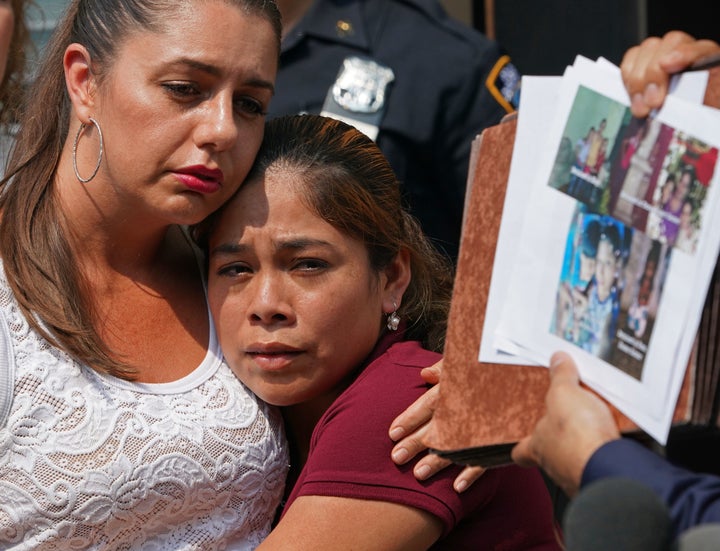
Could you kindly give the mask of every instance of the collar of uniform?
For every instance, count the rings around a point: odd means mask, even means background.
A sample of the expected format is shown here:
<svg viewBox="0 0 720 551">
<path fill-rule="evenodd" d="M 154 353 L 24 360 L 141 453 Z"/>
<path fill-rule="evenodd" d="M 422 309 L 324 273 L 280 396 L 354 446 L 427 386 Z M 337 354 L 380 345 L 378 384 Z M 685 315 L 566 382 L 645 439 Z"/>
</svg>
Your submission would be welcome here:
<svg viewBox="0 0 720 551">
<path fill-rule="evenodd" d="M 306 36 L 311 36 L 332 42 L 341 43 L 352 47 L 369 51 L 370 47 L 368 34 L 362 11 L 362 2 L 355 1 L 351 2 L 339 0 L 316 0 L 306 14 L 300 21 L 290 35 L 283 40 L 282 47 L 283 52 L 291 49 L 295 46 Z M 351 32 L 339 31 L 340 23 L 350 24 Z"/>
</svg>

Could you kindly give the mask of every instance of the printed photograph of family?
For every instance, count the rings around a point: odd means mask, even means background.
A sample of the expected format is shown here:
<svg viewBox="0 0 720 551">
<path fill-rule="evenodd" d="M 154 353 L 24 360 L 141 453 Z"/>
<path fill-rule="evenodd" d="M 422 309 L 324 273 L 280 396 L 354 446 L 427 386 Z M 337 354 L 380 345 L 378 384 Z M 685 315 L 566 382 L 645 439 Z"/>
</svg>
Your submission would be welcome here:
<svg viewBox="0 0 720 551">
<path fill-rule="evenodd" d="M 689 135 L 650 117 L 646 119 L 633 118 L 625 105 L 586 87 L 579 86 L 564 128 L 548 184 L 577 201 L 576 211 L 568 230 L 563 264 L 560 274 L 550 332 L 577 346 L 637 379 L 642 380 L 643 367 L 663 289 L 664 278 L 673 254 L 695 254 L 703 218 L 703 208 L 717 160 L 718 150 Z"/>
<path fill-rule="evenodd" d="M 664 275 L 668 266 L 670 248 L 609 216 L 589 212 L 586 206 L 579 205 L 568 231 L 564 259 L 557 291 L 556 304 L 550 327 L 551 332 L 639 380 L 642 376 L 643 365 L 663 287 Z"/>
<path fill-rule="evenodd" d="M 569 114 L 549 181 L 550 186 L 572 197 L 595 213 L 606 214 L 664 244 L 690 254 L 695 252 L 702 219 L 702 212 L 710 181 L 717 162 L 718 150 L 653 118 L 643 119 L 633 118 L 625 105 L 580 85 Z"/>
</svg>

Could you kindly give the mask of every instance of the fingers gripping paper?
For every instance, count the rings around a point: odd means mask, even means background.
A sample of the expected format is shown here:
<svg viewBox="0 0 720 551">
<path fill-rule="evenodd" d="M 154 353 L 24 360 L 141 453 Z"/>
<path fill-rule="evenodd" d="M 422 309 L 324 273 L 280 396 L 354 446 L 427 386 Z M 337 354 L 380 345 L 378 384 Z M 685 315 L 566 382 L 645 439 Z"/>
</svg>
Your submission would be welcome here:
<svg viewBox="0 0 720 551">
<path fill-rule="evenodd" d="M 496 126 L 487 129 L 475 140 L 468 182 L 465 218 L 452 304 L 450 312 L 439 401 L 425 443 L 436 452 L 458 462 L 490 466 L 510 462 L 509 451 L 518 440 L 530 433 L 542 414 L 548 383 L 547 372 L 530 361 L 514 363 L 510 362 L 478 361 L 478 351 L 482 339 L 495 256 L 518 121 L 511 117 Z M 700 371 L 716 373 L 717 369 L 697 370 L 698 355 L 708 364 L 716 364 L 715 355 L 697 343 L 717 341 L 717 301 L 709 291 L 698 332 L 699 338 L 690 358 L 673 417 L 675 423 L 692 422 L 693 398 L 702 394 L 698 379 Z M 710 74 L 704 101 L 706 105 L 720 107 L 720 74 L 714 69 Z M 611 407 L 620 428 L 625 431 L 637 431 L 637 425 L 616 409 Z M 715 420 L 705 407 L 704 418 Z M 703 375 L 704 379 L 716 381 L 717 376 Z M 710 290 L 714 288 L 718 275 L 716 270 Z"/>
</svg>

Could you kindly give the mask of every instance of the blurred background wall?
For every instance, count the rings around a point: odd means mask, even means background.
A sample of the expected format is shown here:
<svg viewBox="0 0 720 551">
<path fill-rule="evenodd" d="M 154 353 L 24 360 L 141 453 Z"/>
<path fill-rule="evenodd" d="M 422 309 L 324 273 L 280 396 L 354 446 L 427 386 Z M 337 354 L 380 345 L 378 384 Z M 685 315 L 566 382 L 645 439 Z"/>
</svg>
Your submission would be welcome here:
<svg viewBox="0 0 720 551">
<path fill-rule="evenodd" d="M 440 0 L 453 16 L 495 38 L 505 47 L 522 74 L 561 74 L 577 53 L 593 58 L 603 56 L 619 64 L 623 51 L 650 35 L 659 35 L 671 29 L 682 29 L 697 37 L 705 37 L 720 41 L 720 25 L 713 15 L 719 0 L 578 0 Z M 68 0 L 35 0 L 36 7 L 28 10 L 34 42 L 42 48 Z"/>
<path fill-rule="evenodd" d="M 625 50 L 648 36 L 661 35 L 672 29 L 681 29 L 697 37 L 711 38 L 720 42 L 720 24 L 713 16 L 718 0 L 596 0 L 441 0 L 448 11 L 458 18 L 497 39 L 507 49 L 522 74 L 561 74 L 566 66 L 572 62 L 576 53 L 592 58 L 603 56 L 618 64 Z"/>
</svg>

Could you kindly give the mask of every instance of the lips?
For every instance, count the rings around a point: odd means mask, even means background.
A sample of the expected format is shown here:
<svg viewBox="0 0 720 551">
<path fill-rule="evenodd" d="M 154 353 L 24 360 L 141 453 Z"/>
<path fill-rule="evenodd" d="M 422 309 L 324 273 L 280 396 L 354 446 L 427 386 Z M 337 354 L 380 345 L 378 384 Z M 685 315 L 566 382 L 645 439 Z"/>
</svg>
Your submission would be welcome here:
<svg viewBox="0 0 720 551">
<path fill-rule="evenodd" d="M 279 371 L 285 369 L 290 366 L 295 359 L 303 352 L 299 350 L 291 347 L 283 347 L 273 345 L 269 346 L 253 346 L 246 351 L 246 355 L 260 368 L 267 371 Z"/>
<path fill-rule="evenodd" d="M 176 171 L 175 175 L 189 190 L 204 194 L 211 194 L 217 192 L 222 187 L 223 179 L 223 174 L 221 170 L 217 169 L 212 169 L 202 166 L 189 167 Z"/>
</svg>

